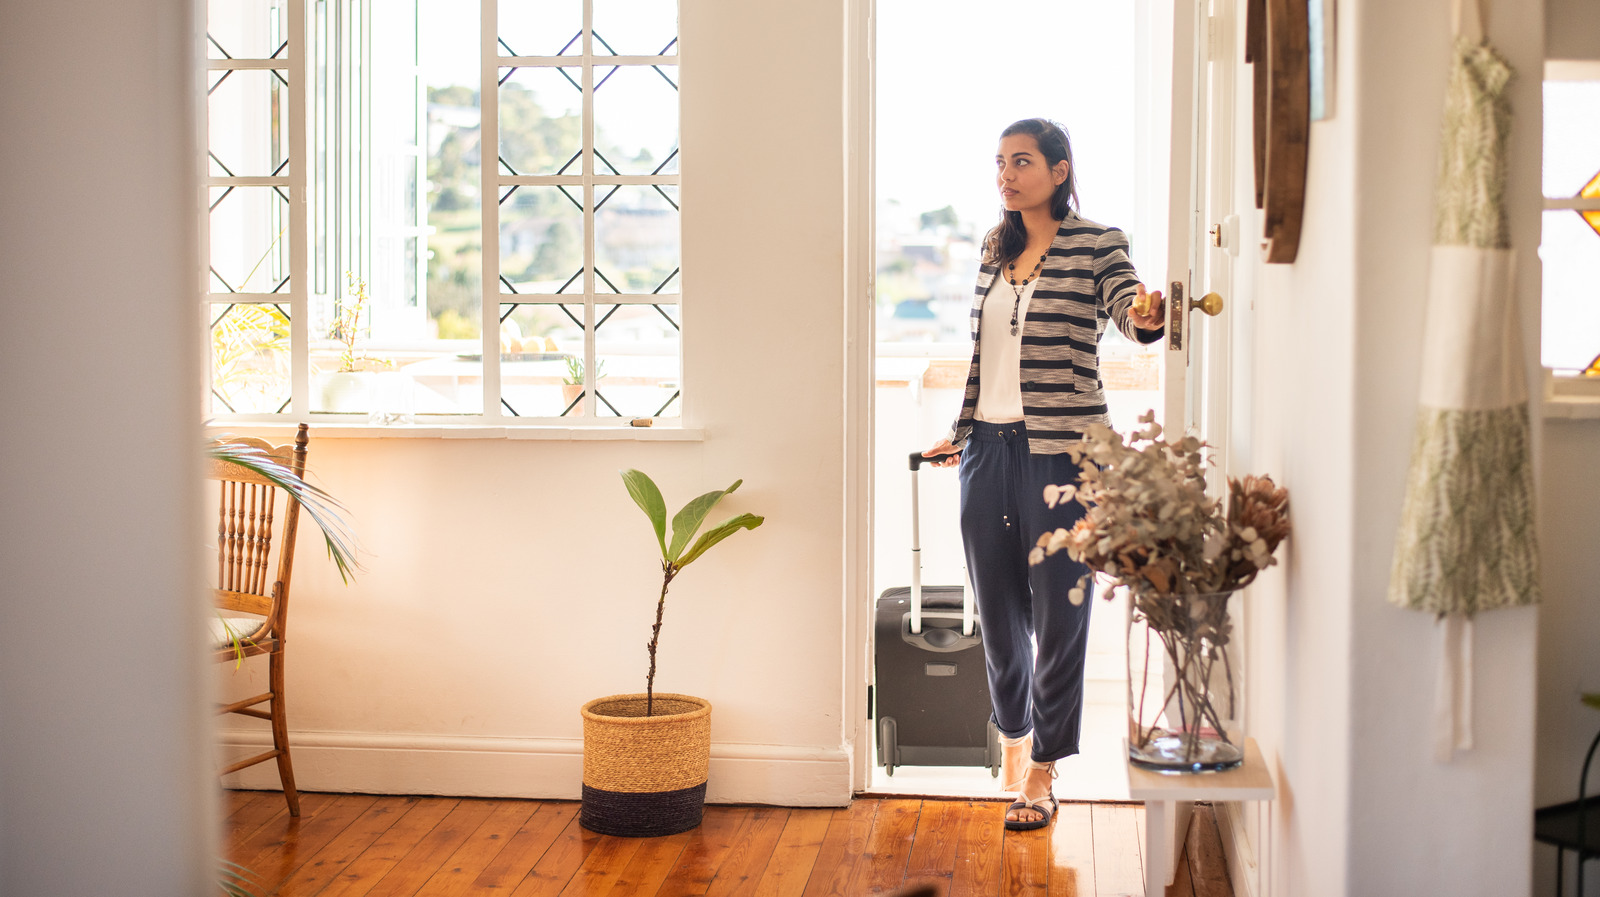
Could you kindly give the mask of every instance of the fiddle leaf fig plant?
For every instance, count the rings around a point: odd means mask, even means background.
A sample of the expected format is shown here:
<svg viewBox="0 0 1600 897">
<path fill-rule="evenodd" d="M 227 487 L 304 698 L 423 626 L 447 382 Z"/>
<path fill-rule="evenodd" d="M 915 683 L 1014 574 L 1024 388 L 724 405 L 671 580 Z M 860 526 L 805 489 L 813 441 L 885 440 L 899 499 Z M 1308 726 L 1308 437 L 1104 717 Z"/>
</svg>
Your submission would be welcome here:
<svg viewBox="0 0 1600 897">
<path fill-rule="evenodd" d="M 664 578 L 648 649 L 650 662 L 647 677 L 646 716 L 653 715 L 653 683 L 656 671 L 656 657 L 668 586 L 684 567 L 701 556 L 713 546 L 741 529 L 753 529 L 765 522 L 763 517 L 747 513 L 735 515 L 694 538 L 710 512 L 722 498 L 736 490 L 742 483 L 742 478 L 723 490 L 708 492 L 691 500 L 673 516 L 671 542 L 667 538 L 666 504 L 658 487 L 646 474 L 635 469 L 621 471 L 622 478 L 630 495 L 650 520 L 660 548 Z"/>
</svg>

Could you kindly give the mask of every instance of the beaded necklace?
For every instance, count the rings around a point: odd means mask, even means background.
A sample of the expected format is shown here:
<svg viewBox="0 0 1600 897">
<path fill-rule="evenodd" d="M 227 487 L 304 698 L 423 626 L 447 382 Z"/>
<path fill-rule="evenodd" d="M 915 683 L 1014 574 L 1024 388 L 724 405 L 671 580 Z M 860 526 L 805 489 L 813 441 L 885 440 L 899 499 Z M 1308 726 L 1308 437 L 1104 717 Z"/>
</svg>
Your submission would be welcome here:
<svg viewBox="0 0 1600 897">
<path fill-rule="evenodd" d="M 1014 279 L 1015 259 L 1007 267 L 1006 279 L 1012 286 L 1015 296 L 1013 312 L 1010 322 L 1010 333 L 1014 336 L 1019 333 L 1019 322 L 1020 302 L 1024 288 L 1038 276 L 1046 259 L 1048 250 L 1045 254 L 1041 254 L 1031 273 L 1024 278 L 1020 284 Z"/>
</svg>

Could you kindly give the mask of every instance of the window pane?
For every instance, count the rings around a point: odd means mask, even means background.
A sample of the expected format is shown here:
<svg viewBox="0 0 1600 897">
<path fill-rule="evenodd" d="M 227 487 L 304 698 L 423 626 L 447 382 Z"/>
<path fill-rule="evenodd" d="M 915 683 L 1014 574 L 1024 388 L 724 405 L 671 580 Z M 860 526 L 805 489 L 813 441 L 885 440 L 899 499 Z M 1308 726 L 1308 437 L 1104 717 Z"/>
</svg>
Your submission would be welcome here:
<svg viewBox="0 0 1600 897">
<path fill-rule="evenodd" d="M 510 193 L 500 205 L 500 293 L 582 293 L 583 241 L 582 187 L 521 186 L 501 188 Z"/>
<path fill-rule="evenodd" d="M 679 417 L 679 402 L 681 343 L 679 327 L 679 307 L 674 304 L 655 305 L 599 305 L 596 309 L 596 382 L 597 416 L 646 417 Z"/>
<path fill-rule="evenodd" d="M 1544 366 L 1560 370 L 1583 370 L 1600 351 L 1600 236 L 1573 210 L 1546 210 L 1543 214 L 1543 226 L 1540 250 L 1543 272 L 1543 309 L 1542 362 Z"/>
<path fill-rule="evenodd" d="M 526 303 L 501 305 L 501 357 L 502 411 L 514 417 L 583 417 L 584 303 L 580 300 L 570 304 Z"/>
<path fill-rule="evenodd" d="M 281 47 L 287 33 L 287 4 L 274 0 L 210 0 L 207 4 L 207 49 L 209 58 L 271 58 Z"/>
<path fill-rule="evenodd" d="M 596 293 L 629 293 L 678 292 L 677 274 L 681 259 L 677 185 L 659 186 L 596 186 L 597 208 L 595 215 L 596 243 Z"/>
<path fill-rule="evenodd" d="M 1600 171 L 1600 81 L 1545 81 L 1544 86 L 1544 113 L 1543 192 L 1546 197 L 1572 197 Z"/>
<path fill-rule="evenodd" d="M 479 196 L 479 135 L 480 113 L 475 88 L 461 85 L 439 86 L 428 85 L 427 158 L 428 185 L 426 221 L 432 231 L 425 240 L 427 314 L 440 339 L 476 340 L 481 334 L 482 217 Z M 425 33 L 424 51 L 429 47 Z"/>
<path fill-rule="evenodd" d="M 677 34 L 677 4 L 672 0 L 593 0 L 594 51 L 595 55 L 662 55 L 674 53 Z"/>
<path fill-rule="evenodd" d="M 210 309 L 210 353 L 211 413 L 275 413 L 287 410 L 291 392 L 290 361 L 290 322 L 286 305 L 269 304 L 213 303 Z"/>
<path fill-rule="evenodd" d="M 596 67 L 594 99 L 594 145 L 599 156 L 594 164 L 596 174 L 676 174 L 679 126 L 676 65 Z"/>
<path fill-rule="evenodd" d="M 501 0 L 497 3 L 498 29 L 501 55 L 545 56 L 582 54 L 582 0 Z"/>
<path fill-rule="evenodd" d="M 210 236 L 211 292 L 280 292 L 288 288 L 289 260 L 287 233 L 288 205 L 283 189 L 272 187 L 211 187 Z"/>
<path fill-rule="evenodd" d="M 257 176 L 288 175 L 289 167 L 280 167 L 287 157 L 289 125 L 293 111 L 289 104 L 290 94 L 283 72 L 267 70 L 236 70 L 209 72 L 212 87 L 208 99 L 209 167 L 212 176 Z"/>
<path fill-rule="evenodd" d="M 528 175 L 581 174 L 582 73 L 579 68 L 524 67 L 501 72 L 505 79 L 499 90 L 499 136 L 502 173 Z"/>
</svg>

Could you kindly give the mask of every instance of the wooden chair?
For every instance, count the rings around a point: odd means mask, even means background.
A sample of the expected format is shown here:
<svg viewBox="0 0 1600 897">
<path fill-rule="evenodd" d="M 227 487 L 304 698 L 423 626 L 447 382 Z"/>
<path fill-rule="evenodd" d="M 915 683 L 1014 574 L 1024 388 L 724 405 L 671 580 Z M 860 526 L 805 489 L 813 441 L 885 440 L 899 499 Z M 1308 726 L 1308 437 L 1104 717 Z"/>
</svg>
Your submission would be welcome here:
<svg viewBox="0 0 1600 897">
<path fill-rule="evenodd" d="M 223 460 L 210 459 L 209 477 L 219 482 L 218 577 L 214 600 L 218 609 L 213 644 L 216 662 L 235 662 L 245 657 L 268 654 L 268 691 L 218 708 L 218 714 L 234 713 L 270 721 L 273 749 L 227 765 L 220 771 L 221 776 L 275 758 L 291 817 L 300 815 L 288 744 L 284 692 L 284 657 L 287 611 L 300 502 L 257 473 Z M 260 439 L 240 438 L 228 441 L 258 448 L 298 476 L 304 476 L 309 426 L 301 423 L 293 444 L 274 447 Z M 274 516 L 280 505 L 283 518 L 276 542 L 276 564 L 273 568 Z"/>
</svg>

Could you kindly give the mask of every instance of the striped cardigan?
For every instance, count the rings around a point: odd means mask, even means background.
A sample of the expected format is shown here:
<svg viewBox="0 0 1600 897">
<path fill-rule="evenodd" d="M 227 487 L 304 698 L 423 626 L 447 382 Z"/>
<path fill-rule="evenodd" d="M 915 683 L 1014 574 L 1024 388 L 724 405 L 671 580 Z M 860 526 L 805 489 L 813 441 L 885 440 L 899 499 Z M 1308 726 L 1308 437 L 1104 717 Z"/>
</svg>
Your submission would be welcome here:
<svg viewBox="0 0 1600 897">
<path fill-rule="evenodd" d="M 1148 344 L 1162 337 L 1164 330 L 1148 331 L 1136 328 L 1127 314 L 1137 293 L 1138 278 L 1128 255 L 1128 240 L 1122 231 L 1075 216 L 1063 220 L 1050 248 L 1028 307 L 1022 331 L 1020 381 L 1031 454 L 1060 454 L 1080 438 L 1088 424 L 1110 422 L 1098 368 L 1098 343 L 1109 319 L 1131 340 Z M 963 448 L 971 431 L 979 392 L 979 349 L 983 302 L 1000 270 L 996 265 L 980 266 L 971 318 L 973 349 L 962 408 L 948 439 Z"/>
</svg>

